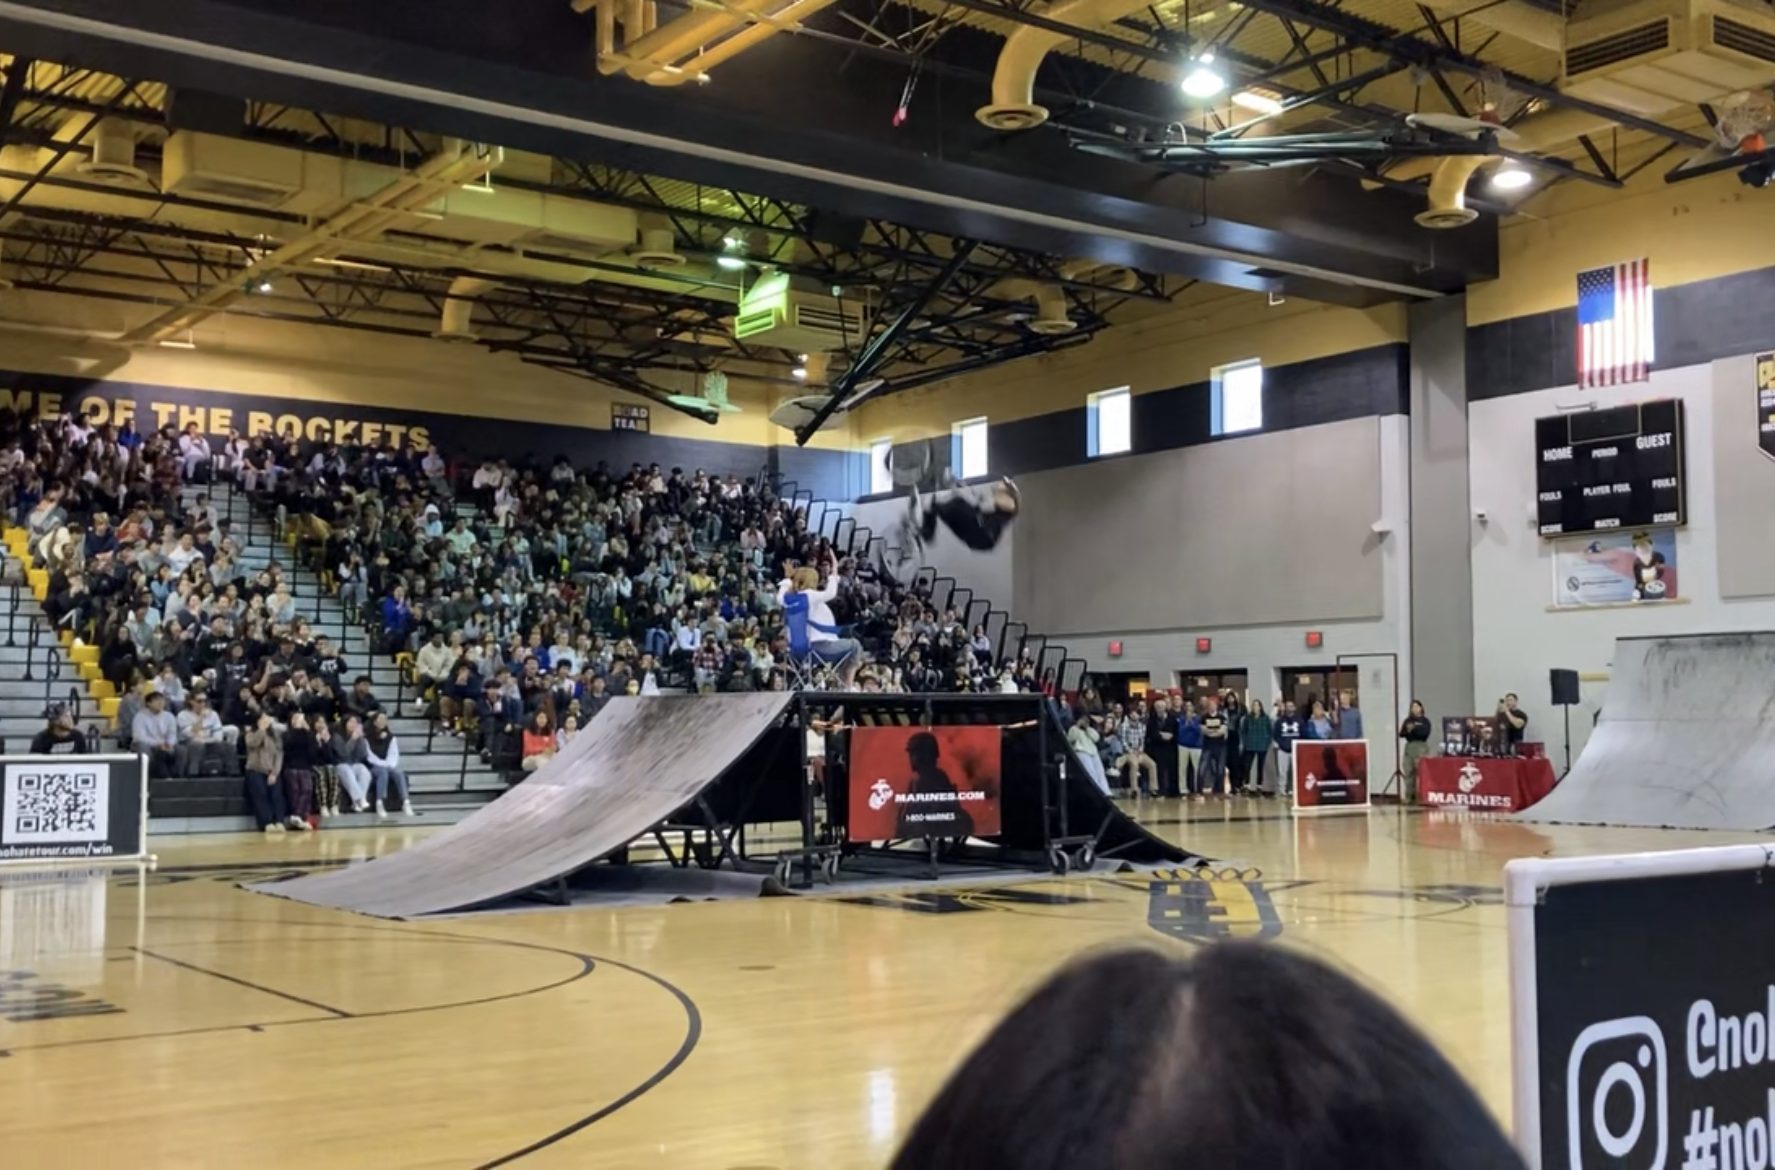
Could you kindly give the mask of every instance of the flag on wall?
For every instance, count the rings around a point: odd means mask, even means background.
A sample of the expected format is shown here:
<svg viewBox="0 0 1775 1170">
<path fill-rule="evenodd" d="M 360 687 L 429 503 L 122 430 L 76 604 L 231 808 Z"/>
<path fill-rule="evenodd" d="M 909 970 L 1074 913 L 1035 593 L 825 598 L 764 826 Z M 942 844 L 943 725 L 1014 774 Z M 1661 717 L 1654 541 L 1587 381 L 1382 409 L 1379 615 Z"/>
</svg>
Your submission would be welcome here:
<svg viewBox="0 0 1775 1170">
<path fill-rule="evenodd" d="M 1653 312 L 1648 260 L 1642 259 L 1580 272 L 1577 278 L 1578 300 L 1578 387 L 1593 388 L 1648 380 L 1653 351 Z"/>
</svg>

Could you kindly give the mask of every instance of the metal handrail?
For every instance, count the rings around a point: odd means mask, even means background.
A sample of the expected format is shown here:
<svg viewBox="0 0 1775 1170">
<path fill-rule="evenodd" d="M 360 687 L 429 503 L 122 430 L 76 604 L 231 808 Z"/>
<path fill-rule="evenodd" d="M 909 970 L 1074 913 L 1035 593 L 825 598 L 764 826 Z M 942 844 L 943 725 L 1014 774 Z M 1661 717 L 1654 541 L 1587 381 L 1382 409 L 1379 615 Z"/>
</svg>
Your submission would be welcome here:
<svg viewBox="0 0 1775 1170">
<path fill-rule="evenodd" d="M 24 681 L 33 681 L 34 659 L 40 636 L 37 614 L 27 615 L 29 620 L 25 664 L 25 670 L 22 677 Z"/>
<path fill-rule="evenodd" d="M 49 708 L 54 683 L 60 679 L 62 672 L 62 663 L 60 655 L 54 652 L 53 639 L 50 646 L 46 649 L 44 689 L 44 705 L 45 709 Z"/>
</svg>

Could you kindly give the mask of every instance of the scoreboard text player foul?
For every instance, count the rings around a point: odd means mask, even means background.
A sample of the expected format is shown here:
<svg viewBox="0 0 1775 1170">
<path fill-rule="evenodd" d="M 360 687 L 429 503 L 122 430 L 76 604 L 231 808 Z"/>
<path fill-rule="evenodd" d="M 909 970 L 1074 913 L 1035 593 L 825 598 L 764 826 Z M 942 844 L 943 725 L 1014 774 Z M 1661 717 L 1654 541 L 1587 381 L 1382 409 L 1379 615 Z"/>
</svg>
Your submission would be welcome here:
<svg viewBox="0 0 1775 1170">
<path fill-rule="evenodd" d="M 1681 400 L 1658 400 L 1601 410 L 1558 415 L 1536 420 L 1538 530 L 1543 537 L 1611 530 L 1686 524 L 1684 481 L 1684 418 Z"/>
</svg>

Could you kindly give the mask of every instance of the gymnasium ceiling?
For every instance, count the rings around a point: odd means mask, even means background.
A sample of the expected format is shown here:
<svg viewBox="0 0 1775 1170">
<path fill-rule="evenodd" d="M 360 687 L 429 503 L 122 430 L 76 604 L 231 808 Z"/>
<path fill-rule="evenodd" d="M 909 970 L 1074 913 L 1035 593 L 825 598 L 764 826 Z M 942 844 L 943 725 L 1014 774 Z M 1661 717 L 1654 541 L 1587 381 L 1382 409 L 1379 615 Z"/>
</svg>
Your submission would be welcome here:
<svg viewBox="0 0 1775 1170">
<path fill-rule="evenodd" d="M 808 380 L 846 402 L 1088 340 L 1108 326 L 1220 286 L 1355 305 L 1442 295 L 1496 275 L 1496 222 L 1563 182 L 1615 188 L 1708 146 L 1716 105 L 1775 80 L 1775 33 L 1760 41 L 1762 11 L 1720 0 L 1665 0 L 1674 35 L 1708 2 L 1739 19 L 1738 57 L 1713 55 L 1674 73 L 1616 55 L 1577 77 L 1561 46 L 1632 25 L 1648 10 L 1585 0 L 1570 14 L 1547 0 L 1158 0 L 692 0 L 156 0 L 0 0 L 1 253 L 18 285 L 143 305 L 133 341 L 173 340 L 216 311 L 423 335 L 448 332 L 657 399 L 694 389 L 709 369 L 791 385 L 801 346 L 732 338 L 741 289 L 774 269 L 837 314 L 841 337 L 809 362 Z M 347 169 L 329 205 L 318 194 L 280 206 L 164 189 L 168 137 L 186 131 L 222 136 Z M 605 227 L 632 237 L 600 252 L 546 230 L 494 230 L 475 197 L 607 212 Z M 89 163 L 115 147 L 124 126 L 141 182 L 95 179 Z M 1229 90 L 1211 100 L 1186 98 L 1178 85 L 1210 53 Z M 1511 165 L 1527 171 L 1527 186 L 1502 193 L 1488 179 Z M 1461 221 L 1446 231 L 1419 225 L 1427 208 Z"/>
</svg>

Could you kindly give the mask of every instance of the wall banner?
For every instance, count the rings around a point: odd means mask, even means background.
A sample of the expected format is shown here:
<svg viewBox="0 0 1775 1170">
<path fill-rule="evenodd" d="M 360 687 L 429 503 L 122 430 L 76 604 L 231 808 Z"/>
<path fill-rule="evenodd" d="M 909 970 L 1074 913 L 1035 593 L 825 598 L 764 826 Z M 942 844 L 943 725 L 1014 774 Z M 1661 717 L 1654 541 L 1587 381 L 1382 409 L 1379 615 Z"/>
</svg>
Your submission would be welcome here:
<svg viewBox="0 0 1775 1170">
<path fill-rule="evenodd" d="M 147 769 L 142 757 L 134 755 L 65 755 L 0 757 L 0 862 L 40 863 L 61 860 L 128 860 L 146 857 L 146 821 Z"/>
<path fill-rule="evenodd" d="M 1670 528 L 1597 535 L 1553 544 L 1554 604 L 1558 609 L 1671 601 L 1679 597 L 1675 532 Z"/>
</svg>

